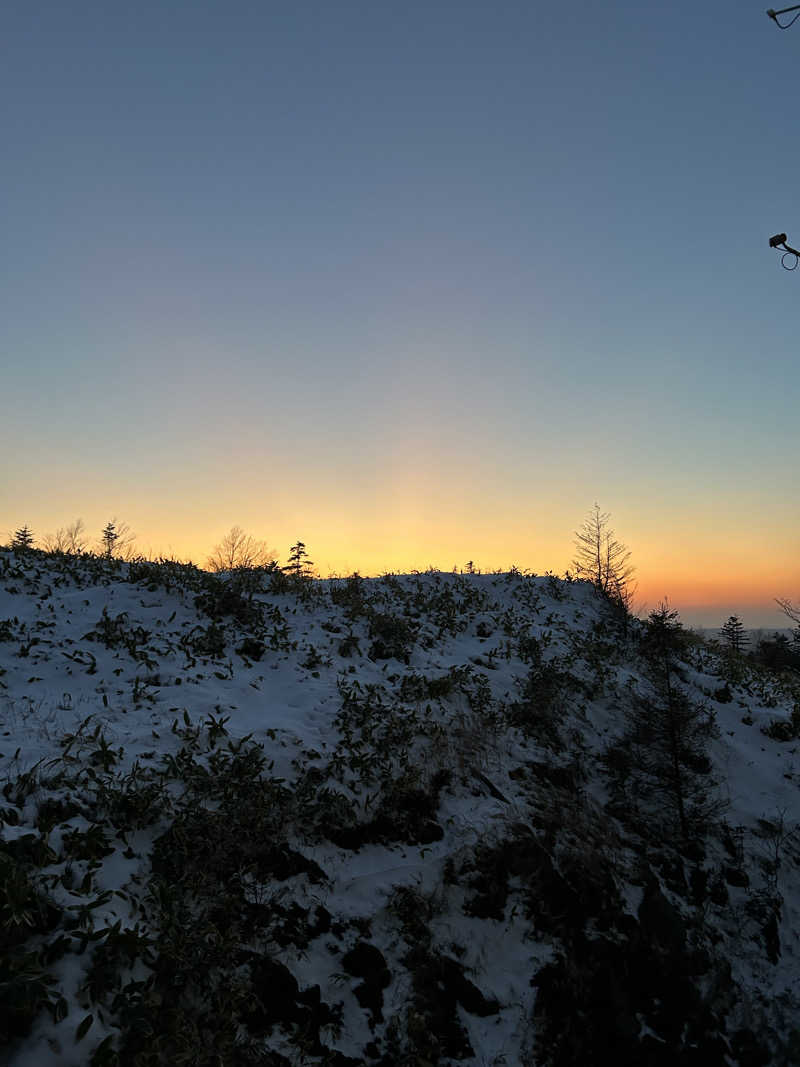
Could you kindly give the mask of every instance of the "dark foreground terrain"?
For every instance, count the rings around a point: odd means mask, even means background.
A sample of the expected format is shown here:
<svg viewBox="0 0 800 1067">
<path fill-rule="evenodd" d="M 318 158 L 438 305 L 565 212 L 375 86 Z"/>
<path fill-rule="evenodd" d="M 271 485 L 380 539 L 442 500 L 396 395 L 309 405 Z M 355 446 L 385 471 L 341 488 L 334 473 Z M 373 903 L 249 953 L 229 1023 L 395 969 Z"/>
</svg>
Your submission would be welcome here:
<svg viewBox="0 0 800 1067">
<path fill-rule="evenodd" d="M 16 1067 L 67 1065 L 367 1065 L 501 1064 L 742 1067 L 800 1064 L 800 840 L 800 678 L 790 670 L 762 667 L 685 633 L 666 609 L 640 623 L 585 584 L 525 575 L 426 574 L 310 581 L 262 571 L 215 577 L 189 566 L 30 553 L 0 552 L 0 1061 Z"/>
</svg>

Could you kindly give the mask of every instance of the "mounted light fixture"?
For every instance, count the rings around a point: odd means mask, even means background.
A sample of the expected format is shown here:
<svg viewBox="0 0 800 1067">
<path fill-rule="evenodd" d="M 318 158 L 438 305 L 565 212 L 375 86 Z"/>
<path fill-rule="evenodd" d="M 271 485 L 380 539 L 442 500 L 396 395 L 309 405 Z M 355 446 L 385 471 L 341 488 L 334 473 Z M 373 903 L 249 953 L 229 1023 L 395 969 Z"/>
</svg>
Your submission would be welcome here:
<svg viewBox="0 0 800 1067">
<path fill-rule="evenodd" d="M 769 246 L 778 250 L 784 249 L 781 259 L 782 266 L 787 270 L 795 270 L 800 262 L 800 252 L 787 244 L 787 236 L 784 232 L 773 236 L 769 240 Z"/>
<path fill-rule="evenodd" d="M 782 30 L 788 29 L 800 16 L 800 5 L 796 5 L 776 11 L 773 9 L 768 9 L 766 13 L 776 24 Z M 795 12 L 794 17 L 784 24 L 780 23 L 777 17 L 787 14 Z"/>
<path fill-rule="evenodd" d="M 787 235 L 783 233 L 772 236 L 769 241 L 769 246 L 783 252 L 781 259 L 782 266 L 787 270 L 795 270 L 800 262 L 800 252 L 796 250 L 787 244 Z M 790 28 L 800 16 L 800 4 L 778 10 L 770 9 L 766 12 L 769 18 L 773 20 L 778 27 L 783 30 Z M 779 16 L 793 14 L 793 17 L 786 23 L 779 22 Z"/>
</svg>

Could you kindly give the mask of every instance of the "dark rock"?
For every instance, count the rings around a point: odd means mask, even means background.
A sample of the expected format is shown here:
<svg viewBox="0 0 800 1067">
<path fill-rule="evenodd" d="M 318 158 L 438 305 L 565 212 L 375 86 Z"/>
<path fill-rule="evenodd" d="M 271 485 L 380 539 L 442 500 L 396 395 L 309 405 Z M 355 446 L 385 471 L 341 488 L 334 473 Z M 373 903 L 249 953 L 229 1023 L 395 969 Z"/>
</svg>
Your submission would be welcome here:
<svg viewBox="0 0 800 1067">
<path fill-rule="evenodd" d="M 390 976 L 385 958 L 377 947 L 365 941 L 359 941 L 353 948 L 347 952 L 343 958 L 342 963 L 346 971 L 350 974 L 357 977 L 366 977 L 386 973 L 387 977 L 383 987 L 389 986 Z"/>
<path fill-rule="evenodd" d="M 336 1022 L 339 1018 L 338 1013 L 321 1000 L 321 992 L 318 984 L 301 991 L 296 980 L 289 969 L 279 962 L 247 951 L 243 956 L 249 965 L 254 995 L 248 1009 L 243 1015 L 243 1021 L 254 1036 L 269 1035 L 276 1024 L 287 1032 L 296 1026 L 302 1031 L 310 1053 L 314 1055 L 321 1055 L 325 1050 L 319 1039 L 320 1027 Z"/>
<path fill-rule="evenodd" d="M 265 843 L 254 858 L 256 863 L 256 870 L 261 878 L 272 877 L 280 881 L 305 873 L 313 884 L 318 884 L 326 879 L 325 873 L 315 861 L 303 855 L 286 844 L 269 844 Z"/>
<path fill-rule="evenodd" d="M 438 823 L 433 820 L 423 820 L 418 827 L 416 836 L 418 844 L 428 844 L 442 839 L 444 835 L 443 829 Z"/>
<path fill-rule="evenodd" d="M 298 1023 L 303 1019 L 305 1013 L 298 1004 L 299 987 L 296 979 L 286 966 L 274 960 L 251 953 L 248 958 L 252 982 L 258 1003 L 254 1005 L 245 1017 L 245 1021 L 252 1034 L 269 1034 L 274 1025 Z"/>
<path fill-rule="evenodd" d="M 361 1006 L 370 1012 L 372 1024 L 383 1021 L 383 991 L 391 983 L 391 975 L 383 955 L 378 948 L 364 941 L 359 941 L 342 959 L 342 965 L 347 973 L 365 979 L 352 991 Z"/>
<path fill-rule="evenodd" d="M 457 961 L 447 957 L 441 957 L 441 980 L 446 993 L 454 998 L 468 1013 L 483 1017 L 498 1014 L 500 1007 L 499 1002 L 494 999 L 487 999 L 474 983 L 465 976 L 463 966 Z"/>
<path fill-rule="evenodd" d="M 357 853 L 363 845 L 371 842 L 370 824 L 361 824 L 345 825 L 329 823 L 323 823 L 321 830 L 325 837 L 340 848 Z"/>
<path fill-rule="evenodd" d="M 313 927 L 308 928 L 312 938 L 328 933 L 331 929 L 331 922 L 332 918 L 330 913 L 322 904 L 318 904 L 315 911 L 316 922 Z"/>
</svg>

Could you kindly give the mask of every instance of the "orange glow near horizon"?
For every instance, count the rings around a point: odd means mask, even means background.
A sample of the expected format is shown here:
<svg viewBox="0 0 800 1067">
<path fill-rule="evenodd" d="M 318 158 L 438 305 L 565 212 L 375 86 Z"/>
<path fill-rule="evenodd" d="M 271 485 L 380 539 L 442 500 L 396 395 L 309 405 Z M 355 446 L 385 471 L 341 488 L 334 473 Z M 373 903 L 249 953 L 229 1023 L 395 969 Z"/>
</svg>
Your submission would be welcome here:
<svg viewBox="0 0 800 1067">
<path fill-rule="evenodd" d="M 135 546 L 144 556 L 166 556 L 205 565 L 207 556 L 235 522 L 274 551 L 285 562 L 290 544 L 303 539 L 320 576 L 358 572 L 366 576 L 435 568 L 445 571 L 464 568 L 469 560 L 482 571 L 507 570 L 513 565 L 532 572 L 563 574 L 572 567 L 574 520 L 562 510 L 515 512 L 501 496 L 478 512 L 451 486 L 420 485 L 419 480 L 395 488 L 358 509 L 342 509 L 336 490 L 299 503 L 286 489 L 274 491 L 267 509 L 235 509 L 233 500 L 220 499 L 218 516 L 224 511 L 238 516 L 231 522 L 210 513 L 206 504 L 185 499 L 169 502 L 166 494 L 151 492 L 134 507 L 85 512 L 83 518 L 92 538 L 112 515 L 128 523 L 137 537 Z M 739 614 L 752 626 L 780 626 L 783 618 L 773 602 L 776 595 L 797 599 L 800 581 L 794 538 L 763 540 L 752 534 L 721 549 L 714 532 L 697 528 L 690 552 L 685 541 L 662 529 L 660 538 L 644 540 L 641 529 L 629 540 L 637 585 L 634 607 L 649 612 L 665 598 L 690 621 L 695 617 L 710 626 L 717 611 L 720 625 L 730 612 Z M 43 508 L 34 508 L 0 529 L 3 535 L 27 521 L 39 537 L 73 520 L 48 521 Z"/>
</svg>

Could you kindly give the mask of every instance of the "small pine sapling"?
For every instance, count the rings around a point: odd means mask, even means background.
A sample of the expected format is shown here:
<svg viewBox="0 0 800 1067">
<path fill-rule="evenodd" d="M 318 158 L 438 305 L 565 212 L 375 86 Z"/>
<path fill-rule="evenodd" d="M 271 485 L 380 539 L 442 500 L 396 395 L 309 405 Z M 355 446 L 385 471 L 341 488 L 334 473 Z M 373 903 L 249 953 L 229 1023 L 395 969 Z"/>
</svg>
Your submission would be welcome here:
<svg viewBox="0 0 800 1067">
<path fill-rule="evenodd" d="M 29 526 L 26 524 L 16 530 L 10 544 L 11 549 L 17 552 L 24 552 L 33 548 L 35 539 Z"/>
<path fill-rule="evenodd" d="M 735 655 L 740 655 L 744 650 L 747 643 L 747 639 L 742 622 L 736 615 L 731 615 L 721 629 L 720 634 L 729 652 Z"/>
<path fill-rule="evenodd" d="M 301 541 L 299 541 L 289 549 L 289 563 L 282 569 L 289 575 L 298 580 L 306 579 L 312 577 L 313 573 L 313 562 L 308 557 L 305 544 Z"/>
</svg>

